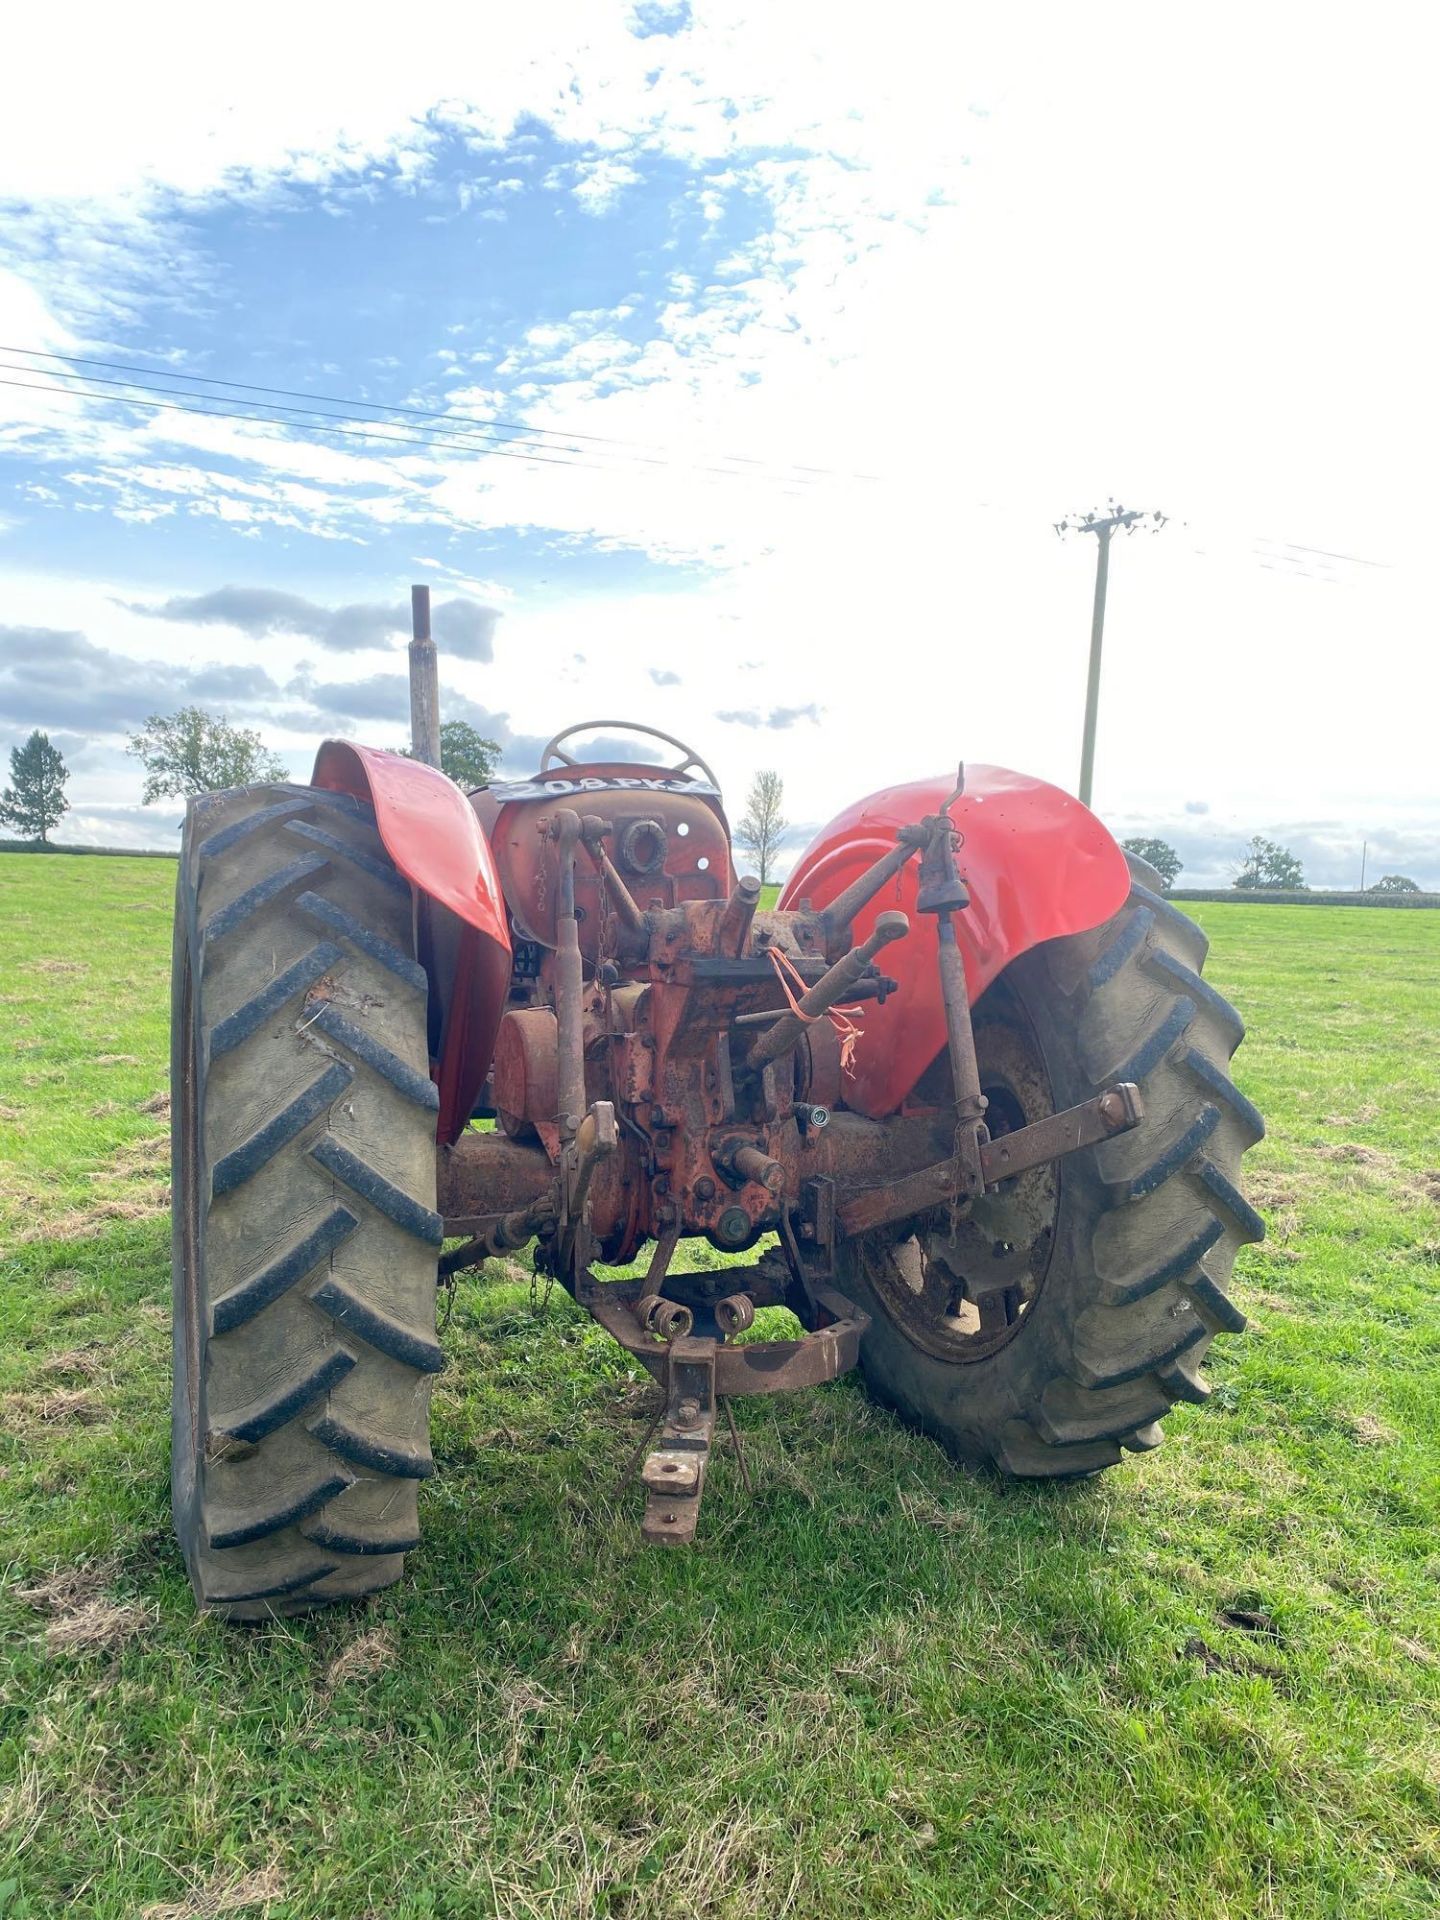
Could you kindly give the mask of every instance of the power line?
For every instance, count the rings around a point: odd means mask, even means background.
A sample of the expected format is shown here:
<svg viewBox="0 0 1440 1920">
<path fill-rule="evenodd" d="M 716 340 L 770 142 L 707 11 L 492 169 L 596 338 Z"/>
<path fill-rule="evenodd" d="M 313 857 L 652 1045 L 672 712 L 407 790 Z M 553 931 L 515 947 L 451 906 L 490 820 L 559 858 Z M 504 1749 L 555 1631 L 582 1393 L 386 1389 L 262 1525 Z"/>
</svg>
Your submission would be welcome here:
<svg viewBox="0 0 1440 1920">
<path fill-rule="evenodd" d="M 276 426 L 294 432 L 303 427 L 313 433 L 412 444 L 433 448 L 450 445 L 482 451 L 497 457 L 517 458 L 527 463 L 542 463 L 594 467 L 592 462 L 570 460 L 540 452 L 525 452 L 489 442 L 471 442 L 380 430 L 380 426 L 326 426 L 254 412 L 244 413 L 171 401 L 138 399 L 119 394 L 98 394 L 80 386 L 0 379 L 0 386 L 104 402 L 114 405 L 178 412 L 233 421 L 239 423 Z M 198 395 L 193 398 L 224 398 Z"/>
<path fill-rule="evenodd" d="M 98 376 L 53 374 L 56 384 L 0 378 L 0 386 L 85 399 L 117 406 L 177 412 L 250 424 L 275 426 L 298 436 L 306 433 L 420 446 L 433 450 L 456 449 L 529 464 L 561 465 L 614 475 L 620 469 L 594 457 L 566 458 L 561 452 L 508 442 L 470 439 L 460 432 L 443 435 L 410 433 L 388 421 L 378 423 L 325 413 L 318 409 L 284 408 L 289 414 L 310 414 L 309 418 L 286 418 L 258 410 L 258 403 L 178 389 L 160 389 L 133 382 L 103 382 L 108 386 L 136 388 L 145 392 L 179 393 L 184 397 L 168 400 L 137 398 L 133 392 L 97 393 L 78 381 L 98 382 Z M 732 480 L 763 480 L 797 493 L 805 483 L 797 475 L 737 473 L 727 469 L 694 466 L 690 470 Z M 0 363 L 0 369 L 13 372 L 49 371 Z M 645 463 L 674 472 L 675 463 L 658 460 Z M 215 406 L 183 403 L 187 401 L 217 401 Z M 329 420 L 343 420 L 349 424 L 325 425 Z M 248 412 L 233 411 L 241 406 L 253 409 Z"/>
<path fill-rule="evenodd" d="M 0 352 L 19 354 L 26 358 L 55 360 L 66 366 L 103 368 L 110 372 L 138 374 L 175 382 L 188 382 L 190 388 L 211 386 L 284 399 L 318 402 L 352 409 L 344 418 L 356 418 L 352 410 L 363 407 L 373 413 L 394 414 L 440 423 L 457 431 L 528 436 L 547 442 L 556 440 L 565 451 L 583 452 L 571 443 L 582 440 L 599 448 L 627 449 L 624 457 L 664 466 L 677 464 L 666 449 L 652 443 L 573 430 L 547 429 L 501 418 L 490 419 L 405 405 L 273 387 L 193 373 L 174 373 L 167 369 L 65 354 L 0 343 Z M 784 478 L 807 476 L 875 481 L 875 474 L 839 469 L 764 461 L 748 455 L 722 453 L 714 457 L 740 465 L 766 468 Z M 708 471 L 732 477 L 728 468 L 684 462 L 700 471 Z M 109 385 L 131 384 L 154 393 L 173 391 L 136 382 L 96 382 Z M 191 397 L 223 401 L 224 395 L 198 394 Z M 57 378 L 63 377 L 53 369 L 16 369 L 46 372 Z M 319 409 L 309 405 L 303 410 L 318 413 Z M 93 374 L 79 377 L 95 380 Z"/>
</svg>

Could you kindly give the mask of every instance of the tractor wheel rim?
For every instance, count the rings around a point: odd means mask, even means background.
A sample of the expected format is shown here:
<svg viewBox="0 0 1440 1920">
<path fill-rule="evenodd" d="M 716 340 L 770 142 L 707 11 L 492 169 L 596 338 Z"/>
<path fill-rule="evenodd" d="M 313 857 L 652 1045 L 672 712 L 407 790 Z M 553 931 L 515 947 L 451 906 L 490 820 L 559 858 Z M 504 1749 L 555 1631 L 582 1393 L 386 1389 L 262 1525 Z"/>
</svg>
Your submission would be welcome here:
<svg viewBox="0 0 1440 1920">
<path fill-rule="evenodd" d="M 1062 1177 L 1059 1163 L 1051 1163 L 1010 1178 L 985 1194 L 953 1225 L 941 1215 L 894 1248 L 893 1260 L 877 1262 L 876 1285 L 883 1305 L 913 1341 L 938 1357 L 962 1364 L 987 1358 L 1021 1333 L 1046 1282 L 1055 1243 Z M 995 1135 L 1013 1131 L 1056 1110 L 1035 1031 L 1014 995 L 993 996 L 994 1002 L 976 1024 L 976 1048 L 982 1089 L 988 1100 L 987 1122 Z"/>
</svg>

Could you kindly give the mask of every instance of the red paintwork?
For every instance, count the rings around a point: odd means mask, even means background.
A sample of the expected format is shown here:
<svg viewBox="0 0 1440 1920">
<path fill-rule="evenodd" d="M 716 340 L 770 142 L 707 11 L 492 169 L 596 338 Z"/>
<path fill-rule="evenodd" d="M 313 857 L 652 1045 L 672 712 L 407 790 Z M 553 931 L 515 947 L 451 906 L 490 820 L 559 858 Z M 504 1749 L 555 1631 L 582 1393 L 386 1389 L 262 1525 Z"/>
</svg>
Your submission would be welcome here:
<svg viewBox="0 0 1440 1920">
<path fill-rule="evenodd" d="M 971 904 L 954 916 L 972 1004 L 1011 960 L 1044 941 L 1097 927 L 1121 908 L 1131 884 L 1123 853 L 1109 832 L 1078 800 L 1049 784 L 1002 768 L 967 765 L 965 794 L 951 807 L 951 817 L 964 836 L 957 862 L 971 892 Z M 875 1119 L 894 1112 L 947 1042 L 938 978 L 936 919 L 916 911 L 918 857 L 856 918 L 855 939 L 868 936 L 878 912 L 899 908 L 910 914 L 911 936 L 884 949 L 880 964 L 901 985 L 883 1006 L 868 1005 L 860 1017 L 864 1030 L 842 1095 L 847 1107 Z M 895 829 L 941 810 L 954 780 L 936 778 L 890 788 L 852 805 L 825 827 L 806 851 L 780 898 L 780 908 L 794 907 L 803 897 L 821 909 L 895 844 Z"/>
<path fill-rule="evenodd" d="M 504 1008 L 511 975 L 511 946 L 503 897 L 491 852 L 467 797 L 443 773 L 401 755 L 334 740 L 321 744 L 311 784 L 372 802 L 379 834 L 396 868 L 420 894 L 464 923 L 458 943 L 435 939 L 435 949 L 456 949 L 452 981 L 435 983 L 445 1007 L 437 1081 L 440 1093 L 439 1138 L 453 1141 L 466 1125 L 488 1069 L 496 1030 Z"/>
</svg>

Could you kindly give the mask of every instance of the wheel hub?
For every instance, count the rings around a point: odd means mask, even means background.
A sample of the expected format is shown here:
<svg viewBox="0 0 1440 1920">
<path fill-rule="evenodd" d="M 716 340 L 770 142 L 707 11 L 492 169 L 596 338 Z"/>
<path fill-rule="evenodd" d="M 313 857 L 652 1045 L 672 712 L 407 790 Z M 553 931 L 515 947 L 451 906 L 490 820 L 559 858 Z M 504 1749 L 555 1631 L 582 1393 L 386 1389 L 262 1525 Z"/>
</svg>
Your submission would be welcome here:
<svg viewBox="0 0 1440 1920">
<path fill-rule="evenodd" d="M 876 1286 L 884 1305 L 919 1345 L 943 1359 L 962 1363 L 985 1358 L 1018 1334 L 1041 1291 L 1050 1265 L 1060 1193 L 1060 1166 L 1054 1161 L 1027 1170 L 987 1189 L 965 1213 L 912 1236 L 895 1249 L 894 1264 L 882 1263 Z M 976 1053 L 992 1139 L 1020 1130 L 1056 1110 L 1034 1031 L 1015 997 L 993 991 L 975 1025 Z"/>
</svg>

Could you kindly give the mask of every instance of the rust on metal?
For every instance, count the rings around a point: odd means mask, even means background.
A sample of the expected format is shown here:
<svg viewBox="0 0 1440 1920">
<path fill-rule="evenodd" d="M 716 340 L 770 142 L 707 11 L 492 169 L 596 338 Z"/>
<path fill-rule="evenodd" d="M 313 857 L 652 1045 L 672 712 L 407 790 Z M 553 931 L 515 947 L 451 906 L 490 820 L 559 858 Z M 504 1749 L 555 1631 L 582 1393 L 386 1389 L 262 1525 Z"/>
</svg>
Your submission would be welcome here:
<svg viewBox="0 0 1440 1920">
<path fill-rule="evenodd" d="M 529 1205 L 553 1186 L 555 1170 L 543 1147 L 509 1139 L 501 1132 L 467 1132 L 453 1146 L 437 1152 L 437 1208 L 446 1222 L 446 1233 L 452 1236 L 476 1230 L 476 1226 Z"/>
<path fill-rule="evenodd" d="M 982 1184 L 987 1187 L 1138 1126 L 1145 1116 L 1139 1089 L 1130 1083 L 1119 1083 L 1091 1100 L 985 1143 L 980 1150 Z M 961 1168 L 954 1157 L 931 1164 L 875 1190 L 854 1195 L 840 1203 L 840 1220 L 846 1234 L 858 1235 L 946 1204 L 960 1191 Z"/>
<path fill-rule="evenodd" d="M 987 1185 L 1135 1128 L 1144 1118 L 1144 1103 L 1139 1089 L 1134 1083 L 1118 1083 L 1090 1101 L 1038 1121 L 1017 1132 L 989 1141 L 981 1153 Z"/>
<path fill-rule="evenodd" d="M 717 1394 L 717 1344 L 713 1339 L 679 1336 L 665 1348 L 666 1405 L 657 1446 L 649 1453 L 641 1472 L 647 1498 L 641 1536 L 655 1545 L 686 1545 L 694 1539 L 715 1423 Z"/>
<path fill-rule="evenodd" d="M 716 1358 L 716 1391 L 722 1398 L 793 1391 L 824 1384 L 851 1370 L 858 1361 L 860 1341 L 870 1324 L 869 1316 L 833 1289 L 820 1289 L 816 1296 L 834 1317 L 830 1324 L 795 1340 L 759 1341 L 718 1347 Z M 602 1286 L 587 1304 L 594 1317 L 658 1379 L 664 1379 L 668 1348 L 640 1328 L 631 1309 Z"/>
<path fill-rule="evenodd" d="M 1033 1299 L 1044 1269 L 1055 1175 L 1033 1171 L 1140 1121 L 1138 1094 L 1124 1086 L 1057 1116 L 1045 1086 L 996 1052 L 993 1024 L 978 1048 L 954 917 L 969 903 L 948 806 L 897 829 L 895 843 L 825 911 L 760 909 L 760 883 L 734 874 L 717 794 L 688 748 L 676 767 L 579 766 L 556 746 L 558 766 L 497 800 L 490 828 L 520 946 L 495 1053 L 489 1099 L 499 1130 L 467 1133 L 439 1159 L 439 1206 L 449 1231 L 470 1236 L 446 1261 L 452 1269 L 534 1240 L 536 1270 L 555 1276 L 666 1390 L 663 1428 L 645 1464 L 646 1538 L 674 1545 L 693 1538 L 718 1404 L 735 1396 L 809 1389 L 855 1367 L 869 1317 L 834 1287 L 843 1239 L 909 1221 L 934 1243 L 896 1310 L 917 1318 L 937 1351 L 1004 1338 Z M 851 1050 L 866 1045 L 862 1025 L 841 1038 L 826 1013 L 883 1001 L 895 986 L 876 959 L 911 931 L 904 912 L 882 911 L 857 945 L 850 922 L 917 858 L 916 910 L 935 915 L 946 1050 L 909 1110 L 873 1119 L 845 1109 Z M 688 1236 L 735 1255 L 771 1236 L 778 1245 L 749 1265 L 687 1272 L 674 1255 Z M 790 1307 L 805 1329 L 797 1340 L 742 1340 L 765 1305 Z M 606 1277 L 607 1271 L 647 1257 L 643 1279 Z M 928 1224 L 949 1223 L 944 1245 Z"/>
<path fill-rule="evenodd" d="M 791 1012 L 781 1017 L 752 1045 L 746 1062 L 752 1070 L 761 1068 L 793 1049 L 805 1034 L 807 1026 L 850 995 L 882 947 L 910 932 L 908 918 L 901 912 L 881 913 L 870 936 L 835 963 L 796 1002 Z"/>
</svg>

